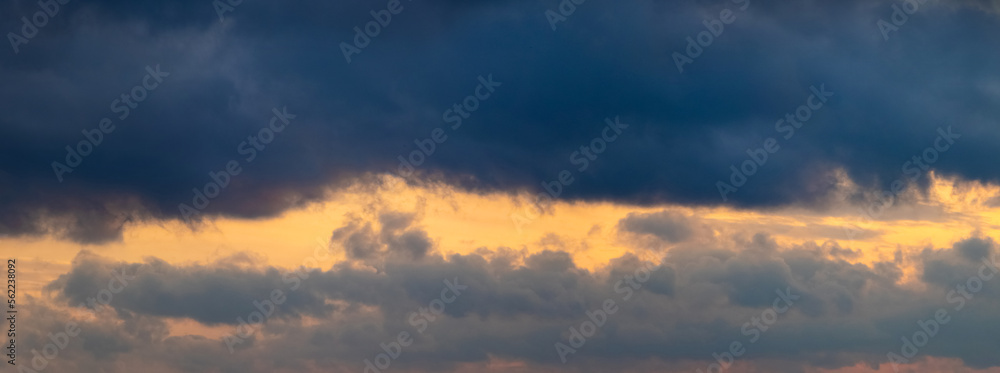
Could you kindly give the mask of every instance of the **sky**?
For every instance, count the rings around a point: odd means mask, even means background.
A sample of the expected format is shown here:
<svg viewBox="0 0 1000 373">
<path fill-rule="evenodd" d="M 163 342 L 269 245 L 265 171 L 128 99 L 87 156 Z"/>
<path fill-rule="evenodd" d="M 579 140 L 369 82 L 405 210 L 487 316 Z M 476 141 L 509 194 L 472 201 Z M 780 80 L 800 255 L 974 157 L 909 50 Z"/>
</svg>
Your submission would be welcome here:
<svg viewBox="0 0 1000 373">
<path fill-rule="evenodd" d="M 1000 194 L 1000 104 L 1000 3 L 996 0 L 867 0 L 523 1 L 379 0 L 352 2 L 9 0 L 0 5 L 0 103 L 0 257 L 9 266 L 3 372 L 187 373 L 384 372 L 1000 372 Z"/>
</svg>

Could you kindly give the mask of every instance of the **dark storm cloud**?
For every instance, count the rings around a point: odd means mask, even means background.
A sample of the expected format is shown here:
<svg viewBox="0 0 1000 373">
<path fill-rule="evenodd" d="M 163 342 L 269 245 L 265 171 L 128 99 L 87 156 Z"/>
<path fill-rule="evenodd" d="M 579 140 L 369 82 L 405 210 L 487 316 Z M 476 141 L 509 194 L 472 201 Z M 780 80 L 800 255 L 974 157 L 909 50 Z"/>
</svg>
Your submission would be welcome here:
<svg viewBox="0 0 1000 373">
<path fill-rule="evenodd" d="M 914 257 L 927 287 L 901 283 L 898 263 L 883 262 L 871 267 L 827 256 L 829 249 L 812 244 L 782 248 L 760 235 L 737 252 L 708 247 L 671 249 L 661 268 L 626 302 L 616 285 L 648 262 L 628 253 L 595 272 L 579 269 L 567 253 L 548 251 L 518 258 L 522 264 L 511 264 L 505 253 L 482 250 L 480 254 L 427 257 L 419 261 L 391 257 L 380 272 L 342 262 L 326 271 L 312 270 L 298 291 L 302 296 L 280 306 L 264 327 L 264 336 L 233 354 L 223 353 L 212 359 L 198 358 L 206 351 L 225 351 L 224 343 L 191 337 L 168 337 L 161 317 L 189 318 L 210 324 L 245 314 L 252 296 L 272 291 L 277 269 L 259 270 L 224 261 L 213 265 L 170 265 L 151 259 L 153 269 L 113 298 L 113 320 L 103 313 L 95 325 L 84 323 L 82 337 L 97 344 L 85 346 L 86 354 L 108 365 L 131 356 L 143 356 L 181 371 L 247 368 L 251 372 L 272 370 L 288 362 L 307 372 L 312 366 L 356 368 L 402 331 L 410 331 L 415 341 L 392 366 L 447 372 L 464 363 L 482 363 L 496 358 L 519 360 L 553 369 L 579 370 L 599 366 L 633 367 L 650 357 L 667 364 L 710 361 L 712 352 L 725 350 L 731 341 L 748 341 L 740 329 L 774 303 L 777 288 L 800 297 L 756 343 L 747 344 L 749 362 L 780 363 L 793 370 L 814 367 L 835 368 L 862 364 L 887 364 L 886 353 L 899 350 L 900 338 L 918 330 L 917 321 L 931 318 L 939 307 L 949 309 L 952 318 L 914 360 L 929 357 L 958 358 L 975 367 L 1000 366 L 1000 358 L 982 351 L 998 346 L 976 336 L 1000 331 L 997 320 L 1000 299 L 991 280 L 959 311 L 946 294 L 975 273 L 978 264 L 965 257 L 969 244 L 996 246 L 989 238 L 973 238 Z M 119 264 L 88 254 L 80 254 L 70 272 L 49 286 L 60 296 L 75 300 L 97 290 Z M 566 329 L 586 320 L 586 312 L 600 308 L 606 299 L 617 300 L 620 310 L 563 366 L 552 345 L 565 338 Z M 468 287 L 420 334 L 408 317 L 439 297 L 446 279 Z M 37 313 L 42 330 L 57 324 L 55 315 Z M 297 316 L 321 316 L 319 324 Z M 336 309 L 324 309 L 321 304 L 337 304 Z"/>
<path fill-rule="evenodd" d="M 403 10 L 347 65 L 338 45 L 354 38 L 353 28 L 371 20 L 369 10 L 385 8 L 385 2 L 242 3 L 220 21 L 210 1 L 135 2 L 100 0 L 68 2 L 16 55 L 11 48 L 0 57 L 0 98 L 5 106 L 0 135 L 0 235 L 53 235 L 88 244 L 120 239 L 125 223 L 179 218 L 179 203 L 193 204 L 194 188 L 202 188 L 233 159 L 240 162 L 243 170 L 203 211 L 205 216 L 263 217 L 324 198 L 325 192 L 398 167 L 397 155 L 407 156 L 439 126 L 447 136 L 417 172 L 474 191 L 536 190 L 572 165 L 569 155 L 599 135 L 604 118 L 620 115 L 630 130 L 566 188 L 561 197 L 646 204 L 664 202 L 704 205 L 723 203 L 715 184 L 730 179 L 729 165 L 740 165 L 768 137 L 777 137 L 781 147 L 727 203 L 745 207 L 788 205 L 823 206 L 837 186 L 832 170 L 842 168 L 862 187 L 887 189 L 887 182 L 902 177 L 902 164 L 934 142 L 937 128 L 951 126 L 963 137 L 932 166 L 943 174 L 997 182 L 997 168 L 987 160 L 997 158 L 998 76 L 995 1 L 927 3 L 885 42 L 875 22 L 892 14 L 891 1 L 755 1 L 680 75 L 671 58 L 730 2 L 672 2 L 584 3 L 553 32 L 542 13 L 558 2 L 499 1 L 495 2 L 403 1 Z M 65 160 L 65 145 L 75 146 L 107 116 L 117 128 L 60 183 L 51 162 Z M 812 86 L 824 85 L 836 95 L 787 141 L 774 129 L 775 122 L 805 102 Z M 171 75 L 123 120 L 119 120 L 111 102 L 143 81 L 146 66 L 159 66 Z M 443 121 L 443 112 L 475 92 L 479 75 L 502 83 L 456 131 Z M 249 163 L 237 148 L 269 123 L 272 108 L 284 108 L 297 117 Z M 14 1 L 3 4 L 0 31 L 21 32 L 21 18 L 38 10 L 36 2 Z"/>
</svg>

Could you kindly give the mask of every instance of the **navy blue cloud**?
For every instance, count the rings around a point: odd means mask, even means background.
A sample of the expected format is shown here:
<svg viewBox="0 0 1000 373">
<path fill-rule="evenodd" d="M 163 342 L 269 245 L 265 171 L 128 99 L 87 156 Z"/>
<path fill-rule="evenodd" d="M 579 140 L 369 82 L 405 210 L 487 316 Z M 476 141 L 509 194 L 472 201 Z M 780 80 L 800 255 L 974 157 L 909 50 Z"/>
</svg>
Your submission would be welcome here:
<svg viewBox="0 0 1000 373">
<path fill-rule="evenodd" d="M 703 21 L 737 5 L 727 1 L 688 3 L 646 1 L 617 4 L 585 2 L 553 31 L 543 13 L 558 2 L 499 1 L 495 2 L 402 1 L 403 10 L 348 64 L 340 50 L 384 3 L 242 3 L 220 21 L 210 2 L 70 1 L 29 42 L 0 56 L 0 98 L 5 108 L 0 125 L 0 235 L 53 235 L 89 244 L 117 240 L 128 222 L 182 218 L 180 203 L 193 204 L 194 192 L 232 160 L 240 161 L 242 173 L 197 216 L 265 217 L 322 199 L 327 191 L 399 169 L 397 156 L 410 154 L 440 126 L 446 136 L 410 181 L 438 179 L 475 192 L 542 191 L 541 182 L 555 180 L 561 170 L 572 170 L 576 179 L 558 197 L 643 204 L 730 205 L 751 208 L 792 205 L 823 208 L 840 185 L 834 171 L 841 169 L 863 188 L 889 189 L 892 180 L 907 178 L 902 165 L 934 144 L 938 128 L 951 128 L 962 136 L 930 166 L 943 174 L 996 183 L 997 105 L 998 99 L 996 17 L 989 2 L 926 4 L 885 41 L 876 23 L 892 14 L 891 2 L 843 1 L 782 2 L 754 1 L 680 74 L 671 55 L 687 48 L 686 38 L 704 31 Z M 106 116 L 117 128 L 60 183 L 52 165 Z M 723 200 L 715 183 L 730 180 L 730 165 L 739 166 L 770 137 L 780 146 L 743 186 Z M 112 101 L 142 82 L 146 67 L 158 65 L 171 75 L 122 121 Z M 296 118 L 250 163 L 239 144 L 268 125 L 273 108 L 284 108 Z M 807 102 L 813 87 L 824 86 L 835 95 L 789 138 L 774 123 Z M 619 116 L 629 127 L 584 169 L 570 155 L 601 135 L 605 119 Z M 482 75 L 501 83 L 456 130 L 445 121 L 446 111 L 476 92 Z M 20 32 L 20 16 L 38 11 L 33 2 L 8 2 L 3 7 L 0 30 Z M 913 184 L 926 187 L 925 173 Z"/>
</svg>

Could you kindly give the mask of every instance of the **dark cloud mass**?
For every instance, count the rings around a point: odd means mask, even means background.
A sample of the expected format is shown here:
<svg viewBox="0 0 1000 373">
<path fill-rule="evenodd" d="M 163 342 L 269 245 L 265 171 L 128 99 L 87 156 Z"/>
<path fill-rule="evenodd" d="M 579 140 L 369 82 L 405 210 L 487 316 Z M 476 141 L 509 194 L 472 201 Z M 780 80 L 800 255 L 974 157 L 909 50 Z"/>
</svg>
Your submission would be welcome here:
<svg viewBox="0 0 1000 373">
<path fill-rule="evenodd" d="M 5 105 L 0 127 L 0 235 L 54 235 L 87 244 L 121 239 L 123 224 L 154 219 L 180 219 L 179 203 L 193 204 L 194 193 L 232 160 L 240 161 L 242 171 L 203 211 L 208 216 L 264 217 L 322 199 L 326 192 L 399 167 L 398 157 L 419 149 L 413 140 L 430 138 L 433 128 L 444 127 L 447 137 L 416 171 L 424 179 L 439 179 L 470 191 L 541 191 L 541 182 L 555 180 L 560 170 L 576 168 L 569 155 L 599 135 L 606 117 L 620 116 L 630 127 L 581 173 L 559 198 L 615 201 L 640 204 L 670 203 L 751 207 L 787 205 L 822 207 L 841 185 L 833 175 L 840 168 L 861 187 L 887 189 L 890 181 L 903 177 L 902 164 L 934 143 L 938 127 L 950 127 L 963 136 L 931 166 L 940 173 L 989 182 L 998 182 L 998 140 L 997 15 L 995 1 L 929 1 L 886 41 L 876 23 L 891 16 L 893 2 L 861 0 L 786 2 L 756 0 L 680 75 L 671 54 L 686 47 L 685 38 L 705 30 L 702 21 L 735 4 L 727 1 L 584 3 L 553 32 L 543 13 L 557 1 L 403 1 L 403 9 L 348 65 L 340 49 L 384 2 L 241 3 L 221 23 L 210 1 L 137 2 L 99 0 L 69 2 L 27 43 L 0 53 L 0 99 Z M 777 137 L 781 148 L 725 203 L 715 186 L 769 137 Z M 51 163 L 65 161 L 67 145 L 74 146 L 106 117 L 116 128 L 59 183 Z M 774 123 L 806 102 L 813 86 L 824 86 L 836 94 L 786 141 Z M 445 111 L 475 92 L 481 75 L 502 84 L 454 131 L 444 120 Z M 148 66 L 161 68 L 170 75 L 122 120 L 113 101 L 143 81 Z M 250 163 L 238 148 L 271 121 L 273 107 L 296 116 Z M 21 31 L 21 17 L 38 12 L 37 1 L 8 1 L 0 6 L 0 31 Z M 399 241 L 426 240 L 403 233 Z"/>
</svg>

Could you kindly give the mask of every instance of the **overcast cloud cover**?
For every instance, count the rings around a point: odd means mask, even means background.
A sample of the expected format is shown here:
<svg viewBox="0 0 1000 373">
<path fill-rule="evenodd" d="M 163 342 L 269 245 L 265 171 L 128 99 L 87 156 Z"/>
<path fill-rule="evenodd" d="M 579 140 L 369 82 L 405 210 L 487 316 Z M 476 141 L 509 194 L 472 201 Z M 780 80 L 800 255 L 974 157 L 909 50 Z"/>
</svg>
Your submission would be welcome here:
<svg viewBox="0 0 1000 373">
<path fill-rule="evenodd" d="M 744 12 L 738 3 L 720 0 L 687 2 L 643 1 L 617 3 L 585 2 L 553 31 L 543 12 L 560 5 L 553 1 L 407 1 L 384 30 L 347 64 L 338 44 L 354 39 L 353 28 L 371 20 L 369 11 L 386 7 L 380 2 L 241 3 L 221 21 L 209 1 L 128 2 L 112 1 L 68 2 L 32 40 L 0 57 L 1 97 L 5 108 L 0 135 L 0 185 L 3 189 L 0 233 L 9 235 L 54 233 L 82 243 L 118 240 L 123 222 L 180 218 L 179 203 L 191 204 L 193 188 L 209 182 L 208 171 L 223 171 L 228 161 L 249 158 L 237 151 L 239 144 L 268 124 L 274 108 L 284 108 L 296 118 L 251 163 L 243 162 L 245 172 L 203 211 L 208 215 L 264 217 L 322 198 L 326 189 L 337 188 L 369 175 L 397 171 L 400 157 L 418 149 L 413 140 L 429 138 L 433 128 L 444 127 L 448 138 L 417 172 L 474 191 L 541 191 L 541 181 L 555 180 L 560 170 L 577 168 L 569 154 L 599 135 L 606 117 L 621 116 L 629 146 L 611 144 L 559 198 L 619 201 L 638 204 L 667 203 L 759 207 L 796 205 L 823 209 L 833 196 L 855 195 L 834 177 L 841 168 L 860 187 L 888 189 L 891 181 L 903 177 L 902 164 L 934 143 L 938 128 L 952 127 L 962 140 L 932 165 L 937 172 L 974 180 L 997 181 L 997 104 L 997 5 L 991 1 L 928 1 L 885 41 L 876 22 L 891 19 L 893 1 L 752 1 Z M 778 138 L 781 149 L 746 184 L 723 201 L 716 186 L 769 137 Z M 736 20 L 680 74 L 672 57 L 726 7 L 737 11 Z M 67 145 L 75 145 L 106 116 L 117 126 L 81 165 L 58 179 L 51 163 L 65 162 Z M 502 84 L 454 131 L 442 120 L 445 111 L 475 91 L 480 75 Z M 815 85 L 835 95 L 786 141 L 774 123 L 805 103 Z M 148 65 L 170 75 L 121 121 L 111 102 L 143 80 Z M 25 17 L 39 10 L 35 1 L 4 2 L 1 29 L 19 32 Z"/>
</svg>

